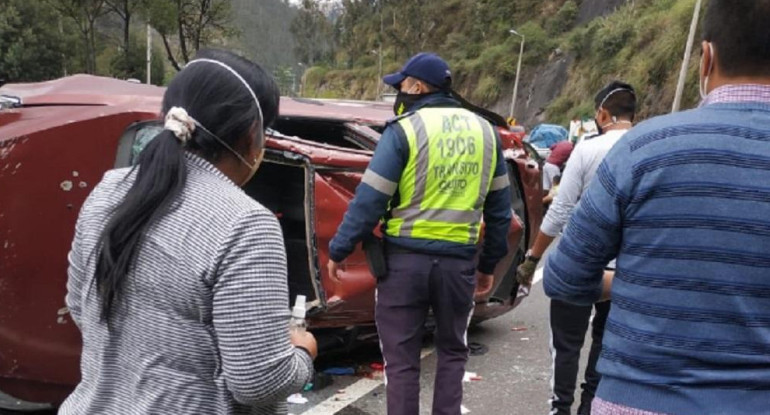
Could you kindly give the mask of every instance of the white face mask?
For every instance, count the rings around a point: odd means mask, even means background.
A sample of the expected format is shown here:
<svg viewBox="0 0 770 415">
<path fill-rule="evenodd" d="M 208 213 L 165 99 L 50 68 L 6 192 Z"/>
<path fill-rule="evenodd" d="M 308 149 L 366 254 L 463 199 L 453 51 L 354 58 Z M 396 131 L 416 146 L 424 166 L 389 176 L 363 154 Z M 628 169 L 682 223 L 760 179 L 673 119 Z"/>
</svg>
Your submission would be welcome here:
<svg viewBox="0 0 770 415">
<path fill-rule="evenodd" d="M 713 70 L 714 57 L 713 52 L 713 48 L 711 43 L 707 43 L 708 45 L 709 53 L 711 58 L 709 68 L 704 78 L 699 81 L 699 91 L 701 100 L 705 100 L 708 94 L 708 89 L 709 77 Z M 705 50 L 701 60 L 700 68 L 703 68 L 703 63 L 705 56 Z"/>
<path fill-rule="evenodd" d="M 240 185 L 240 187 L 244 187 L 255 175 L 259 168 L 264 157 L 265 149 L 263 148 L 257 157 L 254 159 L 252 164 L 246 162 L 245 160 L 241 158 L 241 161 L 245 164 L 250 168 L 250 173 L 246 178 Z"/>
</svg>

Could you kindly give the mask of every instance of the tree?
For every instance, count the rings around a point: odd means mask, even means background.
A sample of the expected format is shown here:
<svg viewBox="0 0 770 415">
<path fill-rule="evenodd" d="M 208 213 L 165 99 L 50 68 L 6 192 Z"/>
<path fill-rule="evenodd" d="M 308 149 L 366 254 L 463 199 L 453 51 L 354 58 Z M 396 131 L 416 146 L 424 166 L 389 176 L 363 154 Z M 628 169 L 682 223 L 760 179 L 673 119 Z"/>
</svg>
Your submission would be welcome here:
<svg viewBox="0 0 770 415">
<path fill-rule="evenodd" d="M 297 15 L 291 23 L 291 31 L 294 35 L 296 43 L 295 50 L 298 59 L 302 62 L 312 66 L 317 62 L 330 59 L 332 55 L 333 45 L 332 41 L 333 35 L 333 27 L 325 15 L 321 10 L 317 2 L 312 0 L 303 0 L 299 11 Z"/>
<path fill-rule="evenodd" d="M 107 12 L 105 0 L 49 0 L 50 4 L 64 16 L 68 17 L 75 23 L 83 37 L 86 52 L 85 59 L 85 68 L 86 72 L 92 74 L 96 73 L 96 49 L 95 24 L 97 20 Z"/>
<path fill-rule="evenodd" d="M 395 60 L 402 60 L 412 56 L 419 51 L 431 48 L 429 44 L 432 40 L 438 40 L 431 38 L 441 16 L 435 11 L 442 1 L 432 0 L 427 0 L 420 2 L 409 0 L 380 0 L 382 3 L 384 19 L 384 41 L 395 46 Z"/>
<path fill-rule="evenodd" d="M 232 27 L 231 5 L 229 0 L 148 0 L 146 14 L 151 24 L 158 31 L 162 38 L 168 59 L 176 70 L 180 70 L 183 64 L 189 61 L 200 48 L 210 44 L 217 40 L 226 39 L 237 34 L 237 30 Z"/>
<path fill-rule="evenodd" d="M 110 63 L 110 72 L 112 76 L 124 79 L 135 78 L 144 82 L 146 79 L 146 57 L 147 47 L 143 37 L 134 33 L 130 35 L 130 47 L 128 56 L 122 53 L 114 57 Z M 165 60 L 162 52 L 156 48 L 152 48 L 151 84 L 162 85 L 164 81 L 165 73 Z M 133 68 L 130 72 L 125 68 Z"/>
<path fill-rule="evenodd" d="M 122 56 L 122 63 L 118 68 L 121 72 L 129 74 L 136 73 L 138 68 L 134 65 L 134 61 L 131 57 L 132 52 L 131 48 L 132 44 L 130 28 L 132 19 L 137 12 L 145 5 L 146 0 L 105 0 L 105 5 L 108 11 L 118 16 L 121 21 L 122 27 L 122 42 L 121 46 Z"/>
<path fill-rule="evenodd" d="M 238 12 L 233 14 L 234 25 L 240 29 L 240 35 L 226 46 L 230 48 L 237 49 L 246 56 L 261 65 L 267 70 L 271 71 L 279 67 L 296 65 L 298 61 L 295 54 L 295 40 L 290 28 L 290 23 L 297 14 L 297 9 L 289 5 L 283 0 L 231 0 L 232 8 Z"/>
<path fill-rule="evenodd" d="M 379 46 L 382 41 L 380 21 L 381 14 L 380 2 L 373 0 L 342 0 L 343 12 L 336 24 L 335 34 L 338 40 L 337 42 L 345 52 L 346 66 L 351 67 L 355 61 L 366 55 Z M 376 24 L 371 20 L 371 16 L 377 16 Z M 375 39 L 371 38 L 373 33 L 377 34 Z"/>
<path fill-rule="evenodd" d="M 4 0 L 0 13 L 0 81 L 15 82 L 41 81 L 65 75 L 68 56 L 77 56 L 78 48 L 70 30 L 57 12 L 46 3 L 24 0 Z"/>
</svg>

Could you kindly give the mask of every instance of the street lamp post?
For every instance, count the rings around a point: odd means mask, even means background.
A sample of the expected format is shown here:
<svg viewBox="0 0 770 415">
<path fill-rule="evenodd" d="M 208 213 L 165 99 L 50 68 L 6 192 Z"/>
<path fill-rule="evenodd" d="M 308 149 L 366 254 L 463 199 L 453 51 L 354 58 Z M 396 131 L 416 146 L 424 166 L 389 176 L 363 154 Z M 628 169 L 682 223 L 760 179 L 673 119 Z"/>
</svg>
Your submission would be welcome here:
<svg viewBox="0 0 770 415">
<path fill-rule="evenodd" d="M 509 32 L 514 35 L 521 37 L 520 50 L 518 60 L 515 82 L 512 97 L 510 109 L 510 117 L 514 117 L 515 106 L 518 92 L 518 87 L 520 78 L 522 59 L 525 43 L 525 36 L 520 34 L 515 29 L 510 29 Z"/>
</svg>

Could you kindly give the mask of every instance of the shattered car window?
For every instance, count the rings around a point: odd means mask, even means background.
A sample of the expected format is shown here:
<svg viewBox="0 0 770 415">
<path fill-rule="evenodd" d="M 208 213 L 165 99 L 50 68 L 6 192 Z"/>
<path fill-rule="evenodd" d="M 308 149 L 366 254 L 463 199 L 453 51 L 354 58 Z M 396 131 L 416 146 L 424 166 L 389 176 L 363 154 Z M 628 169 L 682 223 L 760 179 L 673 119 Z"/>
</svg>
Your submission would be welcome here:
<svg viewBox="0 0 770 415">
<path fill-rule="evenodd" d="M 163 126 L 154 125 L 150 125 L 142 128 L 137 131 L 134 141 L 132 145 L 130 161 L 131 165 L 135 165 L 139 154 L 163 129 Z"/>
</svg>

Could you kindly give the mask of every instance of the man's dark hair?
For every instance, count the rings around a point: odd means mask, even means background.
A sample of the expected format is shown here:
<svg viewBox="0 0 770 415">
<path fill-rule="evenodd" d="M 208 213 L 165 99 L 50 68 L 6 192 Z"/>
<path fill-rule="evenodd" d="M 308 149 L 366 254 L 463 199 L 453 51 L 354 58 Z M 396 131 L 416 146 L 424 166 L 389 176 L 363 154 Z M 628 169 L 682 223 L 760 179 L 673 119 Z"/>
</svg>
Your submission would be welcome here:
<svg viewBox="0 0 770 415">
<path fill-rule="evenodd" d="M 719 57 L 719 69 L 727 77 L 747 76 L 770 76 L 770 31 L 767 26 L 770 21 L 770 0 L 709 0 L 705 18 L 703 33 L 706 41 L 713 43 Z"/>
<path fill-rule="evenodd" d="M 609 112 L 612 116 L 620 118 L 627 118 L 633 121 L 635 116 L 637 104 L 635 90 L 631 85 L 620 81 L 613 81 L 599 91 L 595 98 L 595 109 L 603 108 Z"/>
</svg>

